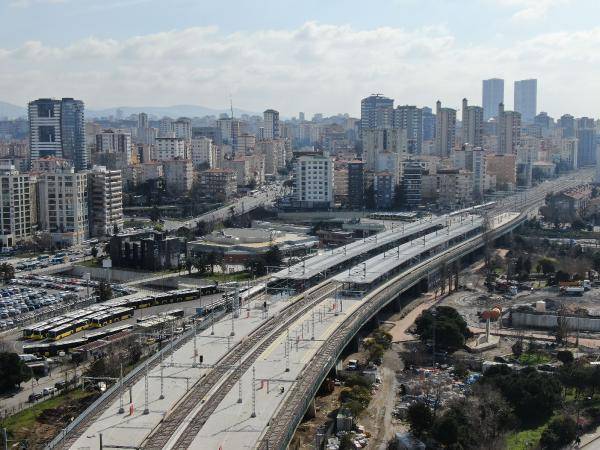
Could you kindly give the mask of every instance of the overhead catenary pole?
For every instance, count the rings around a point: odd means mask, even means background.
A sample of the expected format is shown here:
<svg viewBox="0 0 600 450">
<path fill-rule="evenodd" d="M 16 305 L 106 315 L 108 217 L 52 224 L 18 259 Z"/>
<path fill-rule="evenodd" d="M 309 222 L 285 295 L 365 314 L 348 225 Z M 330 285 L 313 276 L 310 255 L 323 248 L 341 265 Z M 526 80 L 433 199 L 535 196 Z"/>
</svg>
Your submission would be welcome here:
<svg viewBox="0 0 600 450">
<path fill-rule="evenodd" d="M 145 389 L 144 396 L 144 403 L 145 401 L 143 414 L 145 415 L 149 414 L 148 401 L 149 382 L 148 379 L 148 364 L 146 361 L 145 370 L 145 377 L 144 375 L 145 380 L 144 389 Z"/>
<path fill-rule="evenodd" d="M 256 383 L 255 370 L 255 366 L 253 366 L 252 371 L 252 410 L 251 417 L 254 418 L 256 417 Z"/>
<path fill-rule="evenodd" d="M 118 413 L 123 415 L 124 411 L 123 398 L 123 367 L 121 362 L 120 367 L 120 375 L 119 384 L 120 382 L 119 391 L 119 408 Z"/>
</svg>

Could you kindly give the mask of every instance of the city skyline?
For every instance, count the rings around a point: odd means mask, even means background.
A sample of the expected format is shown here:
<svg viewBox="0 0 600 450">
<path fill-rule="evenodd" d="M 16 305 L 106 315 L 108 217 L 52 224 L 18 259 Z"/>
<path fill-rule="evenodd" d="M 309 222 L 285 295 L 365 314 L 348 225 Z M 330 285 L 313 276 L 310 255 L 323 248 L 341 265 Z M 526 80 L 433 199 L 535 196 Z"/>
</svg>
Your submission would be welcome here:
<svg viewBox="0 0 600 450">
<path fill-rule="evenodd" d="M 263 6 L 273 7 L 265 17 L 258 17 L 241 4 L 231 16 L 214 13 L 215 6 L 202 5 L 204 14 L 198 14 L 200 6 L 181 0 L 174 1 L 170 13 L 159 14 L 158 3 L 151 0 L 109 1 L 100 6 L 89 0 L 82 5 L 72 1 L 14 0 L 0 4 L 1 32 L 0 62 L 4 69 L 0 100 L 23 106 L 31 98 L 72 96 L 83 99 L 90 110 L 122 106 L 191 104 L 220 109 L 227 107 L 231 97 L 236 107 L 258 112 L 272 106 L 288 118 L 301 112 L 326 114 L 347 113 L 358 117 L 357 99 L 378 91 L 396 99 L 397 103 L 434 107 L 437 99 L 457 109 L 464 96 L 476 105 L 481 97 L 481 80 L 496 77 L 506 80 L 505 99 L 513 99 L 512 81 L 536 77 L 540 82 L 538 109 L 557 117 L 567 112 L 577 116 L 599 116 L 592 74 L 598 69 L 595 60 L 585 57 L 600 39 L 600 30 L 585 17 L 595 17 L 600 7 L 587 0 L 550 0 L 534 2 L 527 0 L 458 0 L 450 6 L 439 0 L 413 1 L 375 2 L 380 14 L 357 14 L 352 2 L 296 7 L 293 14 L 279 14 L 283 6 L 267 0 Z M 57 34 L 40 23 L 41 18 L 53 20 L 71 21 Z M 578 20 L 566 20 L 574 14 L 568 6 L 578 3 Z M 578 69 L 575 83 L 570 68 L 577 62 Z M 51 92 L 48 87 L 47 78 L 54 80 Z M 19 26 L 25 19 L 31 25 L 26 28 Z M 549 22 L 556 26 L 547 32 Z"/>
</svg>

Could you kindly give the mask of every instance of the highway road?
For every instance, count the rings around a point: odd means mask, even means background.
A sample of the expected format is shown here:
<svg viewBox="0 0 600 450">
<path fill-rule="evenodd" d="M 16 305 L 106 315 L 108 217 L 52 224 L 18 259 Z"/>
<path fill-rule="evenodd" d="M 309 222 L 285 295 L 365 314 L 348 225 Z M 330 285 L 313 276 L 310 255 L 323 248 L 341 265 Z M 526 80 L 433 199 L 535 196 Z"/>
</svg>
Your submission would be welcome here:
<svg viewBox="0 0 600 450">
<path fill-rule="evenodd" d="M 232 203 L 194 218 L 182 221 L 176 220 L 165 220 L 164 223 L 165 230 L 169 231 L 176 230 L 181 227 L 191 228 L 195 228 L 199 221 L 208 222 L 221 221 L 227 218 L 231 215 L 232 207 L 235 214 L 241 214 L 262 206 L 272 205 L 276 199 L 282 195 L 282 188 L 281 184 L 275 183 L 276 184 L 265 185 L 264 190 L 259 190 L 252 196 L 245 196 Z"/>
</svg>

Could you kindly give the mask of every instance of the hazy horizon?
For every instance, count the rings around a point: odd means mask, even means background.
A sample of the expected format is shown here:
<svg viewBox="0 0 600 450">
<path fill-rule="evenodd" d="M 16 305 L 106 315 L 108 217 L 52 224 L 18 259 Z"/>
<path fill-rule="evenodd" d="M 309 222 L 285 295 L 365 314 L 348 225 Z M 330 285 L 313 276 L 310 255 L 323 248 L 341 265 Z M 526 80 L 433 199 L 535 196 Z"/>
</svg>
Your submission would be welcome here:
<svg viewBox="0 0 600 450">
<path fill-rule="evenodd" d="M 445 106 L 459 108 L 463 96 L 472 104 L 481 104 L 481 80 L 494 77 L 505 78 L 505 104 L 511 110 L 514 79 L 538 78 L 538 109 L 556 117 L 564 113 L 600 117 L 596 100 L 600 95 L 594 76 L 600 66 L 595 55 L 600 29 L 593 21 L 600 11 L 600 5 L 590 0 L 400 0 L 363 2 L 334 0 L 325 3 L 312 0 L 302 3 L 268 0 L 252 3 L 233 0 L 227 11 L 215 3 L 172 0 L 167 7 L 155 0 L 1 0 L 0 5 L 0 65 L 0 100 L 22 106 L 34 98 L 68 96 L 84 100 L 89 109 L 142 105 L 155 106 L 196 105 L 219 110 L 226 109 L 232 96 L 235 108 L 256 112 L 272 106 L 286 116 L 345 113 L 359 116 L 360 99 L 372 93 L 382 93 L 399 103 L 433 107 L 439 98 Z"/>
</svg>

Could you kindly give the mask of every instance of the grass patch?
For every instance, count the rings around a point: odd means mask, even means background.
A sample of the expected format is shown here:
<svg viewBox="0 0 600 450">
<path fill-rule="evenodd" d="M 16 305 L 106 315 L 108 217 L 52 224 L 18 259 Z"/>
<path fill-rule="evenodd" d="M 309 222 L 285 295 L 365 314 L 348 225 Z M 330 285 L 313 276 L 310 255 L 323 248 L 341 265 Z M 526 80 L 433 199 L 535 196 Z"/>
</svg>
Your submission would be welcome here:
<svg viewBox="0 0 600 450">
<path fill-rule="evenodd" d="M 80 261 L 75 265 L 80 266 L 94 268 L 100 268 L 101 266 L 99 260 L 95 259 L 91 259 L 89 260 Z"/>
<path fill-rule="evenodd" d="M 518 362 L 523 365 L 532 365 L 545 364 L 550 363 L 552 359 L 548 355 L 541 353 L 524 353 L 518 358 Z"/>
<path fill-rule="evenodd" d="M 73 391 L 53 397 L 38 403 L 16 414 L 9 417 L 3 421 L 3 427 L 7 428 L 8 433 L 13 437 L 16 433 L 21 432 L 26 429 L 32 429 L 41 413 L 46 410 L 58 408 L 70 402 L 82 399 L 96 394 L 77 389 Z"/>
<path fill-rule="evenodd" d="M 248 272 L 237 272 L 233 273 L 229 273 L 225 274 L 221 273 L 209 274 L 202 274 L 204 275 L 194 274 L 200 278 L 213 281 L 223 282 L 244 281 L 250 280 L 254 277 Z"/>
<path fill-rule="evenodd" d="M 524 430 L 515 433 L 508 436 L 506 448 L 513 450 L 526 450 L 534 448 L 537 446 L 542 435 L 548 424 L 546 423 L 536 428 Z"/>
</svg>

